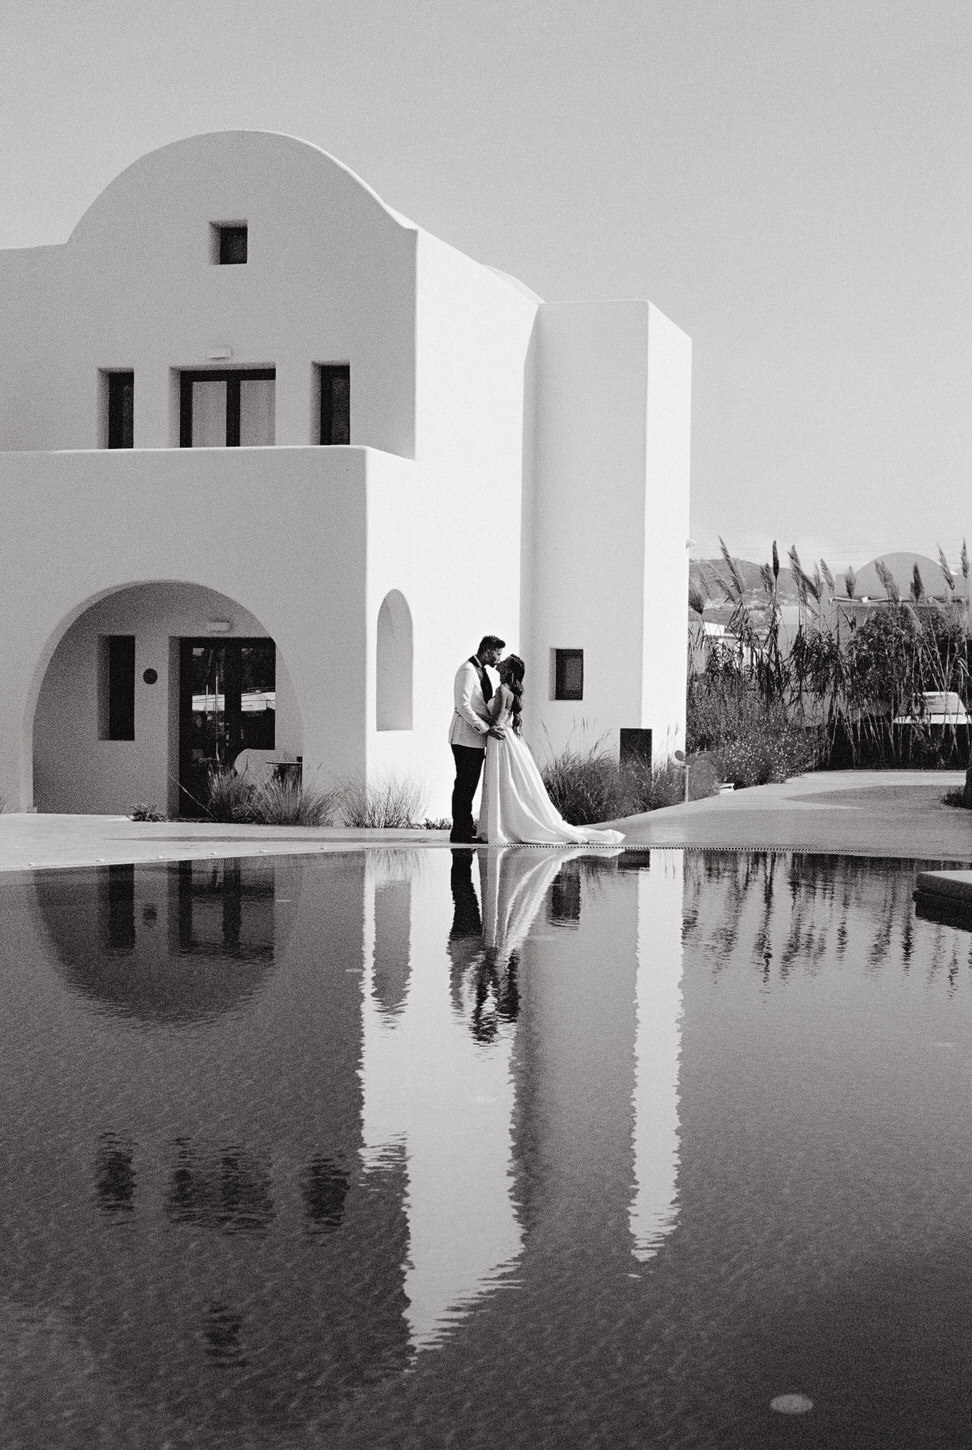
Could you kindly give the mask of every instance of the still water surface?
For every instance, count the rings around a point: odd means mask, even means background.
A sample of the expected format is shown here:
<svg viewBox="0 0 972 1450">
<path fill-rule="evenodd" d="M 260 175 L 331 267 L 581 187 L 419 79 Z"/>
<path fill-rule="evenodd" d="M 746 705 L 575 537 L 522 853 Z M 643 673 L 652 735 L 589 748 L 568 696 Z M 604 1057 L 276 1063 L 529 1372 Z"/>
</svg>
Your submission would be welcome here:
<svg viewBox="0 0 972 1450">
<path fill-rule="evenodd" d="M 1 882 L 0 1442 L 14 1447 L 353 1447 L 938 1446 L 972 1444 L 972 977 L 968 932 L 915 917 L 912 863 L 794 855 L 516 849 L 475 852 L 405 849 L 43 873 Z M 769 1402 L 787 1394 L 805 1409 L 799 1416 L 776 1413 Z"/>
</svg>

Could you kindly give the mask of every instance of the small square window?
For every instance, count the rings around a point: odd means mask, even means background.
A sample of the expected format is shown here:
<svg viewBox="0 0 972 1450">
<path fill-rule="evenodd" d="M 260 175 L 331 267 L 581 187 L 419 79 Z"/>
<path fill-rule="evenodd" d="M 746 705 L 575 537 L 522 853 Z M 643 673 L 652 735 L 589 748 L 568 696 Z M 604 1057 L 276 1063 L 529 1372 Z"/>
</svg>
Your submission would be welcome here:
<svg viewBox="0 0 972 1450">
<path fill-rule="evenodd" d="M 560 700 L 579 701 L 583 699 L 584 655 L 583 649 L 555 649 L 555 699 Z"/>
<path fill-rule="evenodd" d="M 247 263 L 248 229 L 246 223 L 212 224 L 212 260 L 219 265 L 239 265 Z"/>
</svg>

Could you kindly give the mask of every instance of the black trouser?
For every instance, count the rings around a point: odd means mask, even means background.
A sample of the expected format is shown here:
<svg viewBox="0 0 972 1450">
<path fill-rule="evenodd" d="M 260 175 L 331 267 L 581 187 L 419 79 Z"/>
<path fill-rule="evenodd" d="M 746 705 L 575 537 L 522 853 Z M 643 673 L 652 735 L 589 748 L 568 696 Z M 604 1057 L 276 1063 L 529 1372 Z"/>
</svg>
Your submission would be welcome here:
<svg viewBox="0 0 972 1450">
<path fill-rule="evenodd" d="M 485 754 L 485 749 L 452 744 L 452 750 L 456 764 L 456 777 L 452 797 L 452 828 L 450 840 L 455 841 L 472 841 L 476 833 L 472 813 L 472 804 L 482 771 Z"/>
</svg>

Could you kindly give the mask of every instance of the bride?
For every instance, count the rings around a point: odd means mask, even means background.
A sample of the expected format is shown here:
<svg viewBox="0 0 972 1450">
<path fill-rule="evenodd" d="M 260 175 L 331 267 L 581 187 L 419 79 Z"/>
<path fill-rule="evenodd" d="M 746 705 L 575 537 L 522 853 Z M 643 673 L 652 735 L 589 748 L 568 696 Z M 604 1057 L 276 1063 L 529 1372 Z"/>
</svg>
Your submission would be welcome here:
<svg viewBox="0 0 972 1450">
<path fill-rule="evenodd" d="M 502 737 L 491 735 L 487 742 L 480 832 L 490 845 L 504 845 L 513 843 L 616 846 L 624 840 L 622 832 L 574 826 L 567 823 L 551 802 L 532 754 L 520 734 L 521 701 L 523 690 L 524 664 L 518 656 L 508 655 L 497 667 L 501 682 L 488 705 L 493 725 L 504 730 Z"/>
</svg>

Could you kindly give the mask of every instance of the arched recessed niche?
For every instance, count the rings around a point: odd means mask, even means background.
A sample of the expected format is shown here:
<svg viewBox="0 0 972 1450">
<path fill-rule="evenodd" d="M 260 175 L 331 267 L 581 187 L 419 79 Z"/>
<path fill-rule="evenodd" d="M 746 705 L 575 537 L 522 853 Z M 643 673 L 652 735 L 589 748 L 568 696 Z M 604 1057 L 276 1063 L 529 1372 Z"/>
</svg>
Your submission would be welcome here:
<svg viewBox="0 0 972 1450">
<path fill-rule="evenodd" d="M 413 726 L 413 645 L 411 613 L 404 597 L 398 590 L 392 590 L 385 597 L 378 613 L 376 659 L 376 725 L 378 730 L 411 730 Z"/>
</svg>

